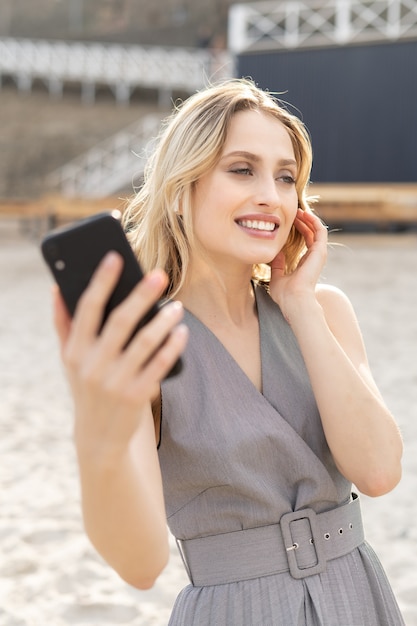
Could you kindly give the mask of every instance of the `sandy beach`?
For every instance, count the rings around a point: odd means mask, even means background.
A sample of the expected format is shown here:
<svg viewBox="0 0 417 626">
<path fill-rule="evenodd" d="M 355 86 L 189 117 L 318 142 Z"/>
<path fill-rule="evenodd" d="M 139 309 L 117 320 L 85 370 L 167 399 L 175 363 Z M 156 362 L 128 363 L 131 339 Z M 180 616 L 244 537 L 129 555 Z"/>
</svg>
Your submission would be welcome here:
<svg viewBox="0 0 417 626">
<path fill-rule="evenodd" d="M 80 513 L 78 480 L 72 437 L 71 403 L 59 359 L 51 320 L 50 291 L 51 279 L 41 258 L 38 239 L 21 234 L 16 222 L 3 220 L 0 227 L 0 626 L 103 626 L 107 625 L 166 626 L 175 595 L 187 581 L 174 542 L 170 563 L 152 591 L 140 592 L 126 585 L 97 555 L 84 535 Z M 323 275 L 324 280 L 342 288 L 352 300 L 362 328 L 374 376 L 403 433 L 405 445 L 403 480 L 393 492 L 379 499 L 362 498 L 366 535 L 385 567 L 408 626 L 417 626 L 417 279 L 417 233 L 401 234 L 333 235 L 332 240 L 344 244 L 331 247 L 328 263 Z"/>
</svg>

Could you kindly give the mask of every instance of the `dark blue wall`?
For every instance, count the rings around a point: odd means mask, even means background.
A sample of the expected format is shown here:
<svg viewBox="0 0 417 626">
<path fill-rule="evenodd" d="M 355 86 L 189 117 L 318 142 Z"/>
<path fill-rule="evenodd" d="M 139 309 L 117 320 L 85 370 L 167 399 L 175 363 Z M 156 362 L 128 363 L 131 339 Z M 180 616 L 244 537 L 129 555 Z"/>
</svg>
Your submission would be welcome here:
<svg viewBox="0 0 417 626">
<path fill-rule="evenodd" d="M 286 93 L 279 97 L 299 109 L 295 113 L 304 120 L 312 136 L 314 159 L 312 180 L 318 182 L 417 182 L 417 41 L 402 42 L 331 48 L 244 54 L 238 58 L 238 76 L 251 76 L 262 88 Z"/>
</svg>

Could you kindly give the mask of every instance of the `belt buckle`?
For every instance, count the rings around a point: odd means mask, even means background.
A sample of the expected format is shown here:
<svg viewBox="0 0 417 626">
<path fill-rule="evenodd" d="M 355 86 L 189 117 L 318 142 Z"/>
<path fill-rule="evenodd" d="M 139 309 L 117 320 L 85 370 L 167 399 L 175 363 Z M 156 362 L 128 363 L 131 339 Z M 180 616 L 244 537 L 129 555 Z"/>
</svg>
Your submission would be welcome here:
<svg viewBox="0 0 417 626">
<path fill-rule="evenodd" d="M 321 573 L 325 570 L 326 564 L 326 559 L 319 525 L 315 511 L 311 507 L 297 511 L 288 513 L 283 515 L 280 520 L 280 526 L 288 561 L 290 574 L 296 579 L 302 579 L 309 576 Z M 303 539 L 314 547 L 317 562 L 313 565 L 304 568 L 300 568 L 297 562 L 297 550 L 304 548 L 297 541 L 297 537 L 293 537 L 290 526 L 293 522 L 297 521 L 307 519 L 309 523 L 311 534 L 310 539 Z"/>
</svg>

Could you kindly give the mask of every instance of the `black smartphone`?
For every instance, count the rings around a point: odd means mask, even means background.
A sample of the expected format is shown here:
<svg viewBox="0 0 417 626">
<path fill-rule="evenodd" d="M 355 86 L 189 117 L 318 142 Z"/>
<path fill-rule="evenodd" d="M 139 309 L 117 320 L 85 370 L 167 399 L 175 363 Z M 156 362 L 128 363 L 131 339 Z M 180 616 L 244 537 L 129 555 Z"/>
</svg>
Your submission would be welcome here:
<svg viewBox="0 0 417 626">
<path fill-rule="evenodd" d="M 121 255 L 124 261 L 123 269 L 119 280 L 105 308 L 102 322 L 103 326 L 111 311 L 122 302 L 143 277 L 143 273 L 124 232 L 120 219 L 121 215 L 119 211 L 100 213 L 78 221 L 70 225 L 51 231 L 43 240 L 41 244 L 42 254 L 62 294 L 65 303 L 71 316 L 73 316 L 79 299 L 104 256 L 110 251 L 116 251 Z M 163 304 L 159 302 L 150 308 L 146 314 L 139 322 L 132 336 L 141 328 L 153 318 Z M 181 371 L 182 363 L 180 358 L 167 376 L 173 376 Z"/>
</svg>

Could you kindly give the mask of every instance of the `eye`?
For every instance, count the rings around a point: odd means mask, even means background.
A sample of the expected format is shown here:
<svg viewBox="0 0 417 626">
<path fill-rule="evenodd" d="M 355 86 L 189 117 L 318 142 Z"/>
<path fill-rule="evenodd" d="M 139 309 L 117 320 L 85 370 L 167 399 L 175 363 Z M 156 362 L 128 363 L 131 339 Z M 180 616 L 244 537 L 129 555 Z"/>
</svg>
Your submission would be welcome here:
<svg viewBox="0 0 417 626">
<path fill-rule="evenodd" d="M 285 183 L 291 185 L 295 184 L 296 181 L 294 177 L 290 174 L 286 174 L 284 175 L 280 175 L 277 179 L 277 180 Z"/>
<path fill-rule="evenodd" d="M 249 167 L 239 167 L 235 168 L 231 168 L 230 171 L 232 173 L 245 176 L 249 176 L 252 175 L 253 172 L 251 168 Z"/>
</svg>

